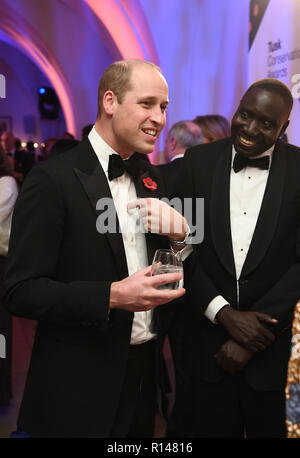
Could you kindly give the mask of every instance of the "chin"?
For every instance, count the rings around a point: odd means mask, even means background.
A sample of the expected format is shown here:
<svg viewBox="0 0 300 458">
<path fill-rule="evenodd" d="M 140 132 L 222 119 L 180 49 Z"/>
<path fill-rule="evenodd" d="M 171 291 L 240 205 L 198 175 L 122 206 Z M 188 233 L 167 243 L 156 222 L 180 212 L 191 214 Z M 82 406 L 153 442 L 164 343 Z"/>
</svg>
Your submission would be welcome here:
<svg viewBox="0 0 300 458">
<path fill-rule="evenodd" d="M 155 144 L 151 145 L 146 145 L 146 146 L 144 145 L 139 147 L 139 149 L 134 150 L 142 154 L 147 154 L 145 155 L 152 153 L 154 150 Z"/>
<path fill-rule="evenodd" d="M 254 150 L 249 148 L 249 149 L 239 144 L 235 145 L 234 146 L 235 150 L 240 154 L 246 157 L 249 157 L 258 155 L 262 152 L 258 149 L 256 149 Z"/>
</svg>

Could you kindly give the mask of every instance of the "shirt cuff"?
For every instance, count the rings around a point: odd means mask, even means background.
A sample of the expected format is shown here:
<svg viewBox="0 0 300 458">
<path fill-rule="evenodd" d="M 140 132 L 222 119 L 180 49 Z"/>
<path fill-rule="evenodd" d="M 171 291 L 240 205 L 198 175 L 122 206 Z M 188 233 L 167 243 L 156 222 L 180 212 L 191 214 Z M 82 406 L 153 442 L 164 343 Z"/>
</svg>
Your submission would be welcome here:
<svg viewBox="0 0 300 458">
<path fill-rule="evenodd" d="M 212 323 L 217 324 L 217 322 L 215 318 L 217 314 L 224 306 L 228 305 L 228 301 L 227 301 L 221 296 L 216 296 L 209 304 L 206 309 L 204 313 L 205 317 L 209 319 Z"/>
<path fill-rule="evenodd" d="M 176 251 L 175 256 L 180 255 L 180 257 L 181 261 L 185 261 L 191 253 L 192 253 L 193 249 L 191 244 L 187 244 L 189 245 L 185 245 L 181 250 Z M 171 247 L 171 248 L 173 252 L 172 245 Z"/>
</svg>

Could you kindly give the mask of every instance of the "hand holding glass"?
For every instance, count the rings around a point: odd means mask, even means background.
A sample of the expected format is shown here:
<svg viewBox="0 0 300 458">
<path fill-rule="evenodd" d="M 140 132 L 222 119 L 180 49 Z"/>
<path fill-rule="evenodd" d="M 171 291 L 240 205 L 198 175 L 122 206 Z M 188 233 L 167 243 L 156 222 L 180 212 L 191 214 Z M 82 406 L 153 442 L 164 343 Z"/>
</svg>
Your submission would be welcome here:
<svg viewBox="0 0 300 458">
<path fill-rule="evenodd" d="M 151 272 L 152 276 L 157 275 L 168 273 L 181 273 L 182 279 L 176 282 L 168 283 L 162 285 L 157 288 L 160 289 L 177 289 L 183 287 L 183 265 L 179 254 L 175 255 L 172 250 L 162 249 L 157 249 L 152 264 L 152 268 Z"/>
</svg>

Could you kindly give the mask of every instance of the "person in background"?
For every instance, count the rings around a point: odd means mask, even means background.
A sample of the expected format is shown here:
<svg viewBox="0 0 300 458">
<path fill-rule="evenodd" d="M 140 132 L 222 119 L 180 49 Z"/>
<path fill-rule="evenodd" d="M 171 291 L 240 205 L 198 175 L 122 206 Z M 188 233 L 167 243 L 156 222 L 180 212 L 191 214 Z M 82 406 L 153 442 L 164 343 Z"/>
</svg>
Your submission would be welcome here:
<svg viewBox="0 0 300 458">
<path fill-rule="evenodd" d="M 82 139 L 86 138 L 89 134 L 92 128 L 93 128 L 93 124 L 89 124 L 85 126 L 82 129 Z"/>
<path fill-rule="evenodd" d="M 198 124 L 202 129 L 204 134 L 204 143 L 209 143 L 213 141 L 219 140 L 223 138 L 229 137 L 231 132 L 230 129 L 230 124 L 226 118 L 220 115 L 206 115 L 202 116 L 197 116 L 193 121 Z"/>
<path fill-rule="evenodd" d="M 13 171 L 14 171 L 14 164 L 15 144 L 15 140 L 14 136 L 12 132 L 3 132 L 1 135 L 0 143 L 2 148 L 3 153 L 8 157 L 8 161 L 10 162 L 10 166 Z"/>
<path fill-rule="evenodd" d="M 21 146 L 19 142 L 16 144 L 16 140 L 12 132 L 4 132 L 1 136 L 1 145 L 4 153 L 7 156 L 10 163 L 10 166 L 13 171 L 13 174 L 19 186 L 21 186 L 23 182 L 24 177 L 24 173 L 23 169 L 24 165 L 24 157 L 25 151 L 21 149 Z"/>
<path fill-rule="evenodd" d="M 50 150 L 48 156 L 49 157 L 55 156 L 56 155 L 67 151 L 73 148 L 79 144 L 79 141 L 74 139 L 73 140 L 69 139 L 61 139 L 56 142 Z"/>
<path fill-rule="evenodd" d="M 65 132 L 62 138 L 62 139 L 67 140 L 75 140 L 75 139 L 74 135 L 68 132 Z"/>
<path fill-rule="evenodd" d="M 3 283 L 4 272 L 10 234 L 12 214 L 18 193 L 17 183 L 13 176 L 13 172 L 10 161 L 0 146 L 0 333 L 5 339 L 5 346 L 6 358 L 0 357 L 0 406 L 8 405 L 12 395 L 12 382 L 11 378 L 12 372 L 12 321 L 10 316 L 4 308 L 2 303 Z"/>
<path fill-rule="evenodd" d="M 34 143 L 33 141 L 28 141 L 27 144 L 23 159 L 23 181 L 31 169 L 34 165 L 36 161 L 36 152 L 35 148 Z"/>
<path fill-rule="evenodd" d="M 300 296 L 300 179 L 300 149 L 279 139 L 289 125 L 289 117 L 293 104 L 292 94 L 286 85 L 275 79 L 263 79 L 252 84 L 243 96 L 231 123 L 231 137 L 189 149 L 185 154 L 177 189 L 180 197 L 204 198 L 204 237 L 202 243 L 193 244 L 194 272 L 189 297 L 190 303 L 186 351 L 193 392 L 194 419 L 191 433 L 192 437 L 286 437 L 285 416 L 285 388 L 291 338 L 291 327 L 294 307 Z"/>
<path fill-rule="evenodd" d="M 170 224 L 168 230 L 162 233 L 160 212 L 167 205 L 157 199 L 165 194 L 163 183 L 155 167 L 141 159 L 140 155 L 150 154 L 165 124 L 168 100 L 168 85 L 157 65 L 139 60 L 113 62 L 103 73 L 98 89 L 98 112 L 96 122 L 87 138 L 74 148 L 43 162 L 32 169 L 25 181 L 15 208 L 6 274 L 5 303 L 10 313 L 38 321 L 29 371 L 18 420 L 18 429 L 33 437 L 153 437 L 156 406 L 156 383 L 160 376 L 161 351 L 159 346 L 161 319 L 165 304 L 185 294 L 185 288 L 159 290 L 160 286 L 180 280 L 181 274 L 173 273 L 151 276 L 151 264 L 156 248 L 173 248 L 178 251 L 178 244 L 185 244 L 187 228 L 184 218 L 169 206 Z M 136 208 L 151 201 L 151 214 L 145 214 L 145 223 L 151 231 L 137 231 Z"/>
<path fill-rule="evenodd" d="M 50 151 L 55 144 L 59 139 L 55 137 L 48 137 L 50 138 L 46 139 L 44 148 L 43 149 L 43 154 L 44 160 L 48 158 Z"/>
<path fill-rule="evenodd" d="M 166 180 L 166 184 L 171 194 L 182 163 L 182 159 L 187 148 L 203 143 L 204 139 L 203 131 L 197 124 L 192 121 L 179 121 L 170 128 L 167 134 L 165 145 L 165 155 L 168 163 L 157 166 L 163 176 Z"/>
</svg>

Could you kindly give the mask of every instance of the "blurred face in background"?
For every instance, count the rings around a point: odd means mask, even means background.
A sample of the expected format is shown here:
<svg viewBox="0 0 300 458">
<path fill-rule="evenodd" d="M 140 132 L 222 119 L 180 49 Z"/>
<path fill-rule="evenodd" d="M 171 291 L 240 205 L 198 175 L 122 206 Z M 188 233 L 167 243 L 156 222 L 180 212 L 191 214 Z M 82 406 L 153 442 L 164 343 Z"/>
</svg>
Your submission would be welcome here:
<svg viewBox="0 0 300 458">
<path fill-rule="evenodd" d="M 6 152 L 10 152 L 10 151 L 14 150 L 14 144 L 15 140 L 11 132 L 3 132 L 1 136 L 1 145 L 2 149 Z"/>
</svg>

